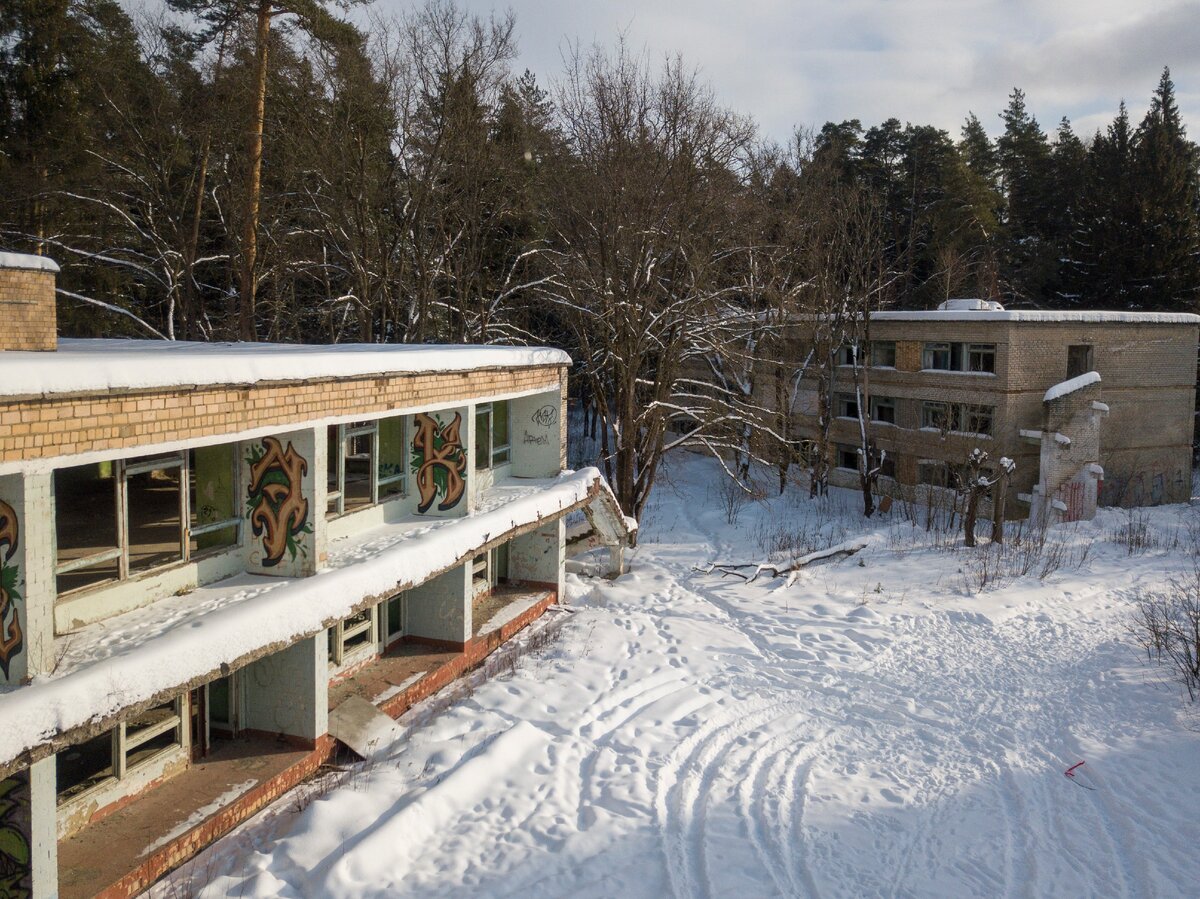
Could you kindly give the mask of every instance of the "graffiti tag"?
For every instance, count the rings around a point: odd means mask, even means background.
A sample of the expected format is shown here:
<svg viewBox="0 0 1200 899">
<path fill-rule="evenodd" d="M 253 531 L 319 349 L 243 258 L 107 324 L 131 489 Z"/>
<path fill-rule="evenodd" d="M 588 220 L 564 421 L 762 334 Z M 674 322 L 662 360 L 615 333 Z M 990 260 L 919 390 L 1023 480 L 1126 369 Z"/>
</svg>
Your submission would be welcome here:
<svg viewBox="0 0 1200 899">
<path fill-rule="evenodd" d="M 414 417 L 416 428 L 412 443 L 413 455 L 411 464 L 419 494 L 418 513 L 426 513 L 440 494 L 442 498 L 438 505 L 439 512 L 455 508 L 465 493 L 466 455 L 461 442 L 461 413 L 455 413 L 453 420 L 444 426 L 433 416 L 421 413 Z"/>
<path fill-rule="evenodd" d="M 532 414 L 530 419 L 532 423 L 541 427 L 551 427 L 557 423 L 559 415 L 559 407 L 553 404 L 548 404 L 539 408 Z"/>
<path fill-rule="evenodd" d="M 29 775 L 26 771 L 0 781 L 0 895 L 14 899 L 29 899 L 32 895 L 31 873 L 32 867 Z"/>
<path fill-rule="evenodd" d="M 262 539 L 265 556 L 262 561 L 264 568 L 278 565 L 286 550 L 294 560 L 298 552 L 305 553 L 304 545 L 295 538 L 312 530 L 308 519 L 309 504 L 302 494 L 302 479 L 307 470 L 307 462 L 294 448 L 289 440 L 286 451 L 275 437 L 265 437 L 262 441 L 262 450 L 255 448 L 247 460 L 250 466 L 247 506 L 253 534 Z"/>
<path fill-rule="evenodd" d="M 22 598 L 17 588 L 19 566 L 9 563 L 19 545 L 19 529 L 16 513 L 10 505 L 0 500 L 0 668 L 7 679 L 11 661 L 20 653 L 23 643 L 23 634 L 16 602 Z"/>
<path fill-rule="evenodd" d="M 533 444 L 543 446 L 549 444 L 550 440 L 549 436 L 545 435 L 532 435 L 527 432 L 523 432 L 523 444 L 528 445 Z"/>
</svg>

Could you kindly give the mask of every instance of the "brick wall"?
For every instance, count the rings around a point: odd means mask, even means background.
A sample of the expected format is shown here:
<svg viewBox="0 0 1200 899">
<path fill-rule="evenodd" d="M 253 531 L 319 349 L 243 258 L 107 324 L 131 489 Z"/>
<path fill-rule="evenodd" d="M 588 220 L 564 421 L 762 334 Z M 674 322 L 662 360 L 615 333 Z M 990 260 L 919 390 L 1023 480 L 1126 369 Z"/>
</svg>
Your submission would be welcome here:
<svg viewBox="0 0 1200 899">
<path fill-rule="evenodd" d="M 563 366 L 541 366 L 516 369 L 483 369 L 466 372 L 404 374 L 292 382 L 269 382 L 243 386 L 162 389 L 0 400 L 0 463 L 97 452 L 122 451 L 145 446 L 307 423 L 326 417 L 354 415 L 366 418 L 399 408 L 420 408 L 493 395 L 559 388 L 566 371 Z"/>
<path fill-rule="evenodd" d="M 55 273 L 48 271 L 16 268 L 0 267 L 0 321 L 4 322 L 0 330 L 0 350 L 54 351 L 57 347 L 55 293 Z"/>
</svg>

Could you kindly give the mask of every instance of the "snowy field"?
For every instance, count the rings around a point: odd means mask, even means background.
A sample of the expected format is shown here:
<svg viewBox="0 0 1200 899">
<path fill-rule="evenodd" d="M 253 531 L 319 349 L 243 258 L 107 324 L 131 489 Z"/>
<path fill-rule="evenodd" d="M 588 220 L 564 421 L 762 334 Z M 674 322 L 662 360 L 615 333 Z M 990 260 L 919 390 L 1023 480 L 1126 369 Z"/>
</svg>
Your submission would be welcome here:
<svg viewBox="0 0 1200 899">
<path fill-rule="evenodd" d="M 904 896 L 1194 896 L 1200 893 L 1200 716 L 1160 668 L 1150 666 L 1126 632 L 1135 598 L 1193 570 L 1200 507 L 1164 506 L 1132 520 L 1151 546 L 1133 553 L 1117 537 L 1132 521 L 1124 512 L 1104 511 L 1095 522 L 1054 530 L 1036 560 L 1015 551 L 1005 570 L 1029 568 L 1029 574 L 986 584 L 985 550 L 949 549 L 935 532 L 911 527 L 899 512 L 868 524 L 855 514 L 855 496 L 844 492 L 817 506 L 795 495 L 744 506 L 734 526 L 728 524 L 714 467 L 694 456 L 676 462 L 654 496 L 629 573 L 614 583 L 570 574 L 571 615 L 554 640 L 525 654 L 513 670 L 489 681 L 433 719 L 410 713 L 411 729 L 383 759 L 284 798 L 157 887 L 154 896 L 325 897 L 418 896 L 611 897 Z M 855 557 L 814 567 L 784 590 L 779 580 L 748 584 L 692 571 L 699 562 L 760 559 L 772 545 L 814 550 L 861 534 L 872 543 Z M 1081 760 L 1078 783 L 1063 772 Z"/>
</svg>

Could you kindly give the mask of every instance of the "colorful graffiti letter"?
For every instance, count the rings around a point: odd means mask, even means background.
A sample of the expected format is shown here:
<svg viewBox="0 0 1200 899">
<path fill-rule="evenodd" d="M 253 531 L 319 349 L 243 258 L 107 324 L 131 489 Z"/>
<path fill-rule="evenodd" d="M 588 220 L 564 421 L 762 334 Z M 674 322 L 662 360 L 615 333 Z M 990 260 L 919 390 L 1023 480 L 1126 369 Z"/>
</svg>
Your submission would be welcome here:
<svg viewBox="0 0 1200 899">
<path fill-rule="evenodd" d="M 265 556 L 261 563 L 265 567 L 272 567 L 281 562 L 285 549 L 293 560 L 299 550 L 303 553 L 303 545 L 297 542 L 296 537 L 312 528 L 307 522 L 308 500 L 302 496 L 302 479 L 307 470 L 307 461 L 295 451 L 290 441 L 285 451 L 278 440 L 272 437 L 262 439 L 262 450 L 255 449 L 247 460 L 250 466 L 247 506 L 254 536 L 262 538 Z"/>
<path fill-rule="evenodd" d="M 443 497 L 438 506 L 439 511 L 448 511 L 459 503 L 465 491 L 466 454 L 462 446 L 460 434 L 462 417 L 458 412 L 449 424 L 443 425 L 432 416 L 422 413 L 415 415 L 416 432 L 412 444 L 413 448 L 412 469 L 415 473 L 419 497 L 418 512 L 425 514 L 439 494 Z"/>
<path fill-rule="evenodd" d="M 0 667 L 6 679 L 9 675 L 9 667 L 12 660 L 22 650 L 23 636 L 18 609 L 16 603 L 21 597 L 17 589 L 18 566 L 9 563 L 19 544 L 19 532 L 16 512 L 6 503 L 0 500 Z"/>
<path fill-rule="evenodd" d="M 32 895 L 31 870 L 29 796 L 28 772 L 22 772 L 4 780 L 0 780 L 0 897 L 16 899 L 27 899 Z"/>
</svg>

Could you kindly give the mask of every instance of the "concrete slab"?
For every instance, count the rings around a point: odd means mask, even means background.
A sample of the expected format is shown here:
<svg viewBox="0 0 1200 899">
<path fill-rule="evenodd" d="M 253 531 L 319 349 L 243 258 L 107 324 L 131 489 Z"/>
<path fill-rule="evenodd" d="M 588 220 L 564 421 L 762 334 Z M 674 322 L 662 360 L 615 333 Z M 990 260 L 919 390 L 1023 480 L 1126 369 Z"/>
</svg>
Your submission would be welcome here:
<svg viewBox="0 0 1200 899">
<path fill-rule="evenodd" d="M 361 696 L 351 695 L 329 712 L 329 733 L 364 759 L 369 759 L 382 752 L 402 735 L 403 729 L 391 718 L 382 712 L 372 703 Z"/>
</svg>

